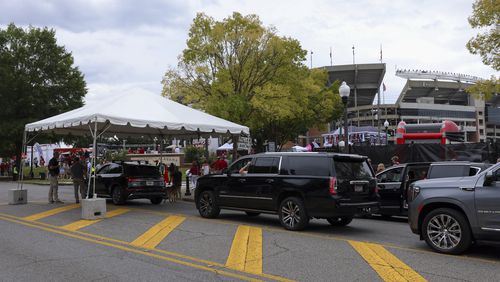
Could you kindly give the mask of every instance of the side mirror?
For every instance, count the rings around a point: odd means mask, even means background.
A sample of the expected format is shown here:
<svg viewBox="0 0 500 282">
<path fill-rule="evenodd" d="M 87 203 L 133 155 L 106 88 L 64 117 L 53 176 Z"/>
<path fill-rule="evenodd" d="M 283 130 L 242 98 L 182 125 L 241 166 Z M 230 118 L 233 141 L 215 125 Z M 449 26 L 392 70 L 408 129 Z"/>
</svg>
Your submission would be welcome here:
<svg viewBox="0 0 500 282">
<path fill-rule="evenodd" d="M 495 179 L 493 178 L 495 178 L 493 174 L 493 170 L 492 172 L 491 170 L 486 173 L 484 182 L 483 186 L 490 186 L 493 182 Z"/>
</svg>

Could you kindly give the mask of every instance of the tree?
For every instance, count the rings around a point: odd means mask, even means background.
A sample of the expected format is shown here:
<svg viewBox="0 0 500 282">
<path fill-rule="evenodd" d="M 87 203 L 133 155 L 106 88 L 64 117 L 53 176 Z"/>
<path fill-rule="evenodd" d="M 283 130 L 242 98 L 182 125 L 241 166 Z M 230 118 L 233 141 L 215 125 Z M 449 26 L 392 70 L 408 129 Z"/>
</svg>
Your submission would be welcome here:
<svg viewBox="0 0 500 282">
<path fill-rule="evenodd" d="M 275 29 L 264 27 L 256 15 L 244 16 L 236 12 L 220 22 L 201 13 L 196 16 L 190 29 L 186 48 L 180 56 L 177 68 L 170 68 L 166 73 L 163 80 L 163 94 L 181 103 L 190 105 L 222 118 L 250 126 L 252 137 L 262 144 L 265 140 L 277 142 L 278 146 L 306 131 L 308 127 L 323 124 L 335 118 L 341 113 L 342 107 L 336 92 L 338 88 L 326 86 L 327 74 L 325 70 L 309 70 L 304 64 L 308 52 L 302 49 L 298 41 L 291 38 L 278 36 Z"/>
<path fill-rule="evenodd" d="M 500 70 L 500 2 L 492 0 L 477 0 L 473 5 L 473 13 L 468 19 L 472 28 L 482 28 L 486 30 L 482 33 L 480 33 L 468 41 L 466 46 L 471 53 L 480 55 L 484 64 L 489 65 L 496 70 Z M 493 97 L 496 93 L 500 93 L 500 87 L 497 77 L 493 76 L 488 80 L 478 81 L 472 86 L 467 88 L 466 91 L 476 97 L 487 101 Z"/>
<path fill-rule="evenodd" d="M 473 14 L 468 19 L 471 27 L 484 29 L 484 32 L 477 35 L 468 41 L 467 46 L 468 50 L 473 54 L 480 54 L 481 57 L 484 64 L 489 65 L 496 70 L 500 70 L 500 2 L 495 0 L 477 0 L 473 5 Z"/>
<path fill-rule="evenodd" d="M 15 153 L 19 164 L 22 147 L 22 139 L 25 124 L 65 112 L 83 105 L 83 98 L 87 91 L 83 75 L 73 64 L 73 56 L 62 46 L 57 46 L 54 29 L 29 27 L 25 30 L 10 23 L 6 29 L 0 29 L 0 99 L 2 106 L 0 113 L 0 130 L 1 134 L 0 155 Z"/>
</svg>

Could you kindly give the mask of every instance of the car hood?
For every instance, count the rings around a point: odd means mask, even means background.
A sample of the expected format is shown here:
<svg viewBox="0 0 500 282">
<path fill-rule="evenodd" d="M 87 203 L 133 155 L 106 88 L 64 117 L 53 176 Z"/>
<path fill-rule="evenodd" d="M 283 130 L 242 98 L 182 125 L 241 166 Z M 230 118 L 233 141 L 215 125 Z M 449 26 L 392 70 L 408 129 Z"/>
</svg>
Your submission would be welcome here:
<svg viewBox="0 0 500 282">
<path fill-rule="evenodd" d="M 448 187 L 462 187 L 471 185 L 474 186 L 477 180 L 477 177 L 452 177 L 448 178 L 441 178 L 421 180 L 414 182 L 413 185 L 418 186 L 421 188 L 433 188 L 437 187 L 441 188 Z"/>
</svg>

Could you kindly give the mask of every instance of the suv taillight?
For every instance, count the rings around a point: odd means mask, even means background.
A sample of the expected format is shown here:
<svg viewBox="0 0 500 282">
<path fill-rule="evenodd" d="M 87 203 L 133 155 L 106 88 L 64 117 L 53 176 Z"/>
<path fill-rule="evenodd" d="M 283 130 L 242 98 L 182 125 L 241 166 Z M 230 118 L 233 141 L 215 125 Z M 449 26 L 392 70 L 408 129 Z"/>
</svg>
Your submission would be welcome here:
<svg viewBox="0 0 500 282">
<path fill-rule="evenodd" d="M 329 186 L 329 191 L 331 195 L 337 195 L 337 187 L 336 178 L 334 177 L 330 177 Z"/>
</svg>

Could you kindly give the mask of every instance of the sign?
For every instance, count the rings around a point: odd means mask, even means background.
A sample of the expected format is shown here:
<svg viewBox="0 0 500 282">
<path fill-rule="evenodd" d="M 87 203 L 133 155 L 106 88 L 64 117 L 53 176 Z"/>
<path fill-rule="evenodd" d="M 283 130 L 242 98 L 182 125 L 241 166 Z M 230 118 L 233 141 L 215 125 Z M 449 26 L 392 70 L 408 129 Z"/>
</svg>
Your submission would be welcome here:
<svg viewBox="0 0 500 282">
<path fill-rule="evenodd" d="M 276 151 L 275 142 L 268 142 L 268 152 L 274 152 Z"/>
<path fill-rule="evenodd" d="M 251 141 L 250 137 L 247 137 L 239 136 L 238 145 L 238 150 L 249 150 L 251 147 Z"/>
</svg>

